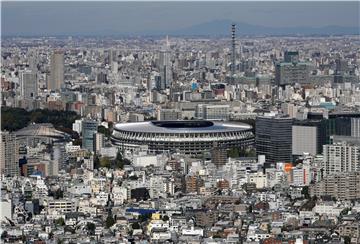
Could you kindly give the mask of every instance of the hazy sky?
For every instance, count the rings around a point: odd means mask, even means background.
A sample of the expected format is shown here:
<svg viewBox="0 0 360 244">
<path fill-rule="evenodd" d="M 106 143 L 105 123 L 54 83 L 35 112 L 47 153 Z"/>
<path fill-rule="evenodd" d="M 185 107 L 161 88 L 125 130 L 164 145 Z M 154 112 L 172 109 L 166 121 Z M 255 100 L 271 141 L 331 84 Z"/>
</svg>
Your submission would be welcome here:
<svg viewBox="0 0 360 244">
<path fill-rule="evenodd" d="M 45 35 L 68 34 L 85 34 L 112 31 L 120 34 L 147 31 L 175 30 L 214 20 L 227 19 L 238 22 L 274 27 L 310 26 L 317 27 L 330 25 L 345 26 L 359 26 L 359 2 L 311 2 L 307 1 L 301 2 L 174 2 L 45 2 L 28 2 L 2 2 L 1 19 L 2 35 Z"/>
</svg>

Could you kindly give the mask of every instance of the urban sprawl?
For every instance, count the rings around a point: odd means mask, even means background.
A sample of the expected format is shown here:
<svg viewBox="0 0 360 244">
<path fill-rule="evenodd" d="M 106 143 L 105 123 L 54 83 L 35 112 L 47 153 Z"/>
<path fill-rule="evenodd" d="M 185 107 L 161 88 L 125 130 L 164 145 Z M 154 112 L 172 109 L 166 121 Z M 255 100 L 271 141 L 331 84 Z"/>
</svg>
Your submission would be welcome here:
<svg viewBox="0 0 360 244">
<path fill-rule="evenodd" d="M 1 142 L 0 150 L 1 198 L 1 242 L 14 243 L 360 243 L 360 39 L 356 36 L 237 37 L 233 25 L 228 37 L 209 38 L 191 37 L 141 37 L 135 38 L 73 37 L 2 38 L 1 61 Z"/>
</svg>

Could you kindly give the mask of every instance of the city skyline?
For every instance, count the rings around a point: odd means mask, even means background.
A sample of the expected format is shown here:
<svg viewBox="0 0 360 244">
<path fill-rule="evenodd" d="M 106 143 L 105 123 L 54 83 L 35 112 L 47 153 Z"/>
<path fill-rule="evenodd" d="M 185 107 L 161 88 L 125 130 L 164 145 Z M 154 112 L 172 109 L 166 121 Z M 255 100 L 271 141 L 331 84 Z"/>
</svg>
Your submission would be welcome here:
<svg viewBox="0 0 360 244">
<path fill-rule="evenodd" d="M 0 243 L 132 243 L 136 244 L 159 243 L 199 244 L 242 243 L 325 243 L 360 244 L 360 75 L 359 2 L 180 2 L 45 2 L 5 2 L 2 6 L 1 80 L 0 207 Z"/>
</svg>

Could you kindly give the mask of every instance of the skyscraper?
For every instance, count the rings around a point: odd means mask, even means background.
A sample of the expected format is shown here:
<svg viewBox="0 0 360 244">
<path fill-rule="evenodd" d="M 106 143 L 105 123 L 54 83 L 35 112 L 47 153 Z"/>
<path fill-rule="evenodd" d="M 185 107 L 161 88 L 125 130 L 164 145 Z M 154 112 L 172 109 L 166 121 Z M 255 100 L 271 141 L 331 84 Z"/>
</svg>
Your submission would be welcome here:
<svg viewBox="0 0 360 244">
<path fill-rule="evenodd" d="M 95 133 L 93 142 L 94 148 L 94 152 L 98 153 L 99 151 L 100 153 L 101 148 L 105 147 L 104 146 L 104 134 L 100 133 Z"/>
<path fill-rule="evenodd" d="M 235 80 L 234 74 L 235 76 L 236 60 L 235 41 L 235 37 L 236 25 L 234 24 L 232 24 L 231 35 L 232 40 L 232 44 L 231 51 L 232 49 L 231 58 L 231 82 L 234 83 L 234 78 Z"/>
<path fill-rule="evenodd" d="M 83 120 L 82 123 L 82 147 L 87 150 L 92 152 L 94 149 L 95 134 L 97 133 L 98 126 L 96 121 L 90 120 Z"/>
<path fill-rule="evenodd" d="M 167 36 L 166 43 L 166 48 L 160 51 L 159 62 L 160 73 L 161 81 L 161 89 L 165 89 L 166 88 L 171 87 L 172 81 L 172 70 L 170 50 L 170 46 L 169 41 Z"/>
<path fill-rule="evenodd" d="M 266 161 L 270 163 L 283 162 L 287 162 L 291 161 L 292 157 L 292 127 L 293 119 L 288 117 L 280 117 L 262 116 L 256 118 L 256 150 L 258 155 L 266 155 Z"/>
<path fill-rule="evenodd" d="M 47 85 L 48 90 L 59 91 L 64 84 L 64 53 L 61 51 L 54 51 L 54 52 L 51 57 L 50 69 L 50 78 Z"/>
<path fill-rule="evenodd" d="M 21 97 L 25 99 L 31 99 L 36 97 L 38 92 L 38 85 L 37 78 L 37 74 L 31 71 L 25 71 L 21 73 L 20 80 Z"/>
<path fill-rule="evenodd" d="M 18 153 L 18 149 L 15 134 L 7 132 L 1 132 L 0 156 L 0 173 L 6 175 L 14 176 L 19 175 Z"/>
</svg>

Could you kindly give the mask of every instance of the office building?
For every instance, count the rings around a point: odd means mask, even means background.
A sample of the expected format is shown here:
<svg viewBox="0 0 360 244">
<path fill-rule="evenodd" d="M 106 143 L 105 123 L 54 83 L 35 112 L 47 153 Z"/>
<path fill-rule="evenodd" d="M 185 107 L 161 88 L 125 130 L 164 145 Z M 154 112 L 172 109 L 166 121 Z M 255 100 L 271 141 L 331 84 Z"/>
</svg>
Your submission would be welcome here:
<svg viewBox="0 0 360 244">
<path fill-rule="evenodd" d="M 158 111 L 157 116 L 157 120 L 178 120 L 182 119 L 182 112 L 180 110 L 174 109 L 162 109 Z"/>
<path fill-rule="evenodd" d="M 196 116 L 198 119 L 211 120 L 218 120 L 225 121 L 229 119 L 229 114 L 230 106 L 228 105 L 214 105 L 202 104 L 198 104 L 196 108 Z"/>
<path fill-rule="evenodd" d="M 20 77 L 20 81 L 21 97 L 25 99 L 32 99 L 36 97 L 38 93 L 38 89 L 37 74 L 31 71 L 25 71 L 21 73 Z"/>
<path fill-rule="evenodd" d="M 284 54 L 284 62 L 291 63 L 295 63 L 299 62 L 299 52 L 297 51 L 285 51 Z"/>
<path fill-rule="evenodd" d="M 345 141 L 340 143 L 332 144 L 328 144 L 323 146 L 323 164 L 324 174 L 327 175 L 334 173 L 360 171 L 360 146 L 347 144 Z"/>
<path fill-rule="evenodd" d="M 296 63 L 280 62 L 275 65 L 275 80 L 277 85 L 292 85 L 296 83 L 301 84 L 308 84 L 310 81 L 310 67 L 308 63 L 304 63 L 302 62 Z"/>
<path fill-rule="evenodd" d="M 303 155 L 304 153 L 308 153 L 312 155 L 316 155 L 318 150 L 317 147 L 317 127 L 313 126 L 309 126 L 293 125 L 292 128 L 292 154 L 295 155 Z"/>
<path fill-rule="evenodd" d="M 211 151 L 211 159 L 212 163 L 218 167 L 225 165 L 227 161 L 227 150 L 223 148 L 217 147 L 217 145 L 216 143 Z"/>
<path fill-rule="evenodd" d="M 312 155 L 320 154 L 322 153 L 323 145 L 326 144 L 326 138 L 324 124 L 321 120 L 305 120 L 301 121 L 294 121 L 292 128 L 292 154 L 295 155 L 300 156 L 304 153 L 308 153 Z"/>
<path fill-rule="evenodd" d="M 159 59 L 159 68 L 161 80 L 161 89 L 163 89 L 171 87 L 172 81 L 173 79 L 171 59 L 170 46 L 168 40 L 167 38 L 165 50 L 163 50 L 160 52 Z"/>
<path fill-rule="evenodd" d="M 96 79 L 97 84 L 106 83 L 107 81 L 107 74 L 106 74 L 102 72 L 101 72 L 97 74 Z"/>
<path fill-rule="evenodd" d="M 82 123 L 82 148 L 87 149 L 87 150 L 92 152 L 94 148 L 94 143 L 95 135 L 97 132 L 98 126 L 96 121 L 88 120 L 83 120 Z"/>
<path fill-rule="evenodd" d="M 261 116 L 256 118 L 256 131 L 255 135 L 257 155 L 266 155 L 266 161 L 270 163 L 283 162 L 287 162 L 291 161 L 292 157 L 292 127 L 293 119 L 288 117 L 266 116 Z"/>
<path fill-rule="evenodd" d="M 5 132 L 1 132 L 0 158 L 0 170 L 1 174 L 13 176 L 15 176 L 19 175 L 18 151 L 18 147 L 15 134 L 4 131 Z"/>
<path fill-rule="evenodd" d="M 281 106 L 281 108 L 284 114 L 287 115 L 292 118 L 296 118 L 298 114 L 299 106 L 295 105 L 291 103 L 282 103 Z"/>
<path fill-rule="evenodd" d="M 129 115 L 129 120 L 127 121 L 132 122 L 143 122 L 144 120 L 144 116 L 143 114 L 131 112 Z"/>
<path fill-rule="evenodd" d="M 94 138 L 94 152 L 98 153 L 99 152 L 102 150 L 100 149 L 104 147 L 104 134 L 100 133 L 95 133 Z"/>
<path fill-rule="evenodd" d="M 47 89 L 49 90 L 56 91 L 60 90 L 64 84 L 64 53 L 61 51 L 54 51 L 54 52 L 51 57 L 50 70 L 50 78 L 48 81 Z"/>
</svg>

